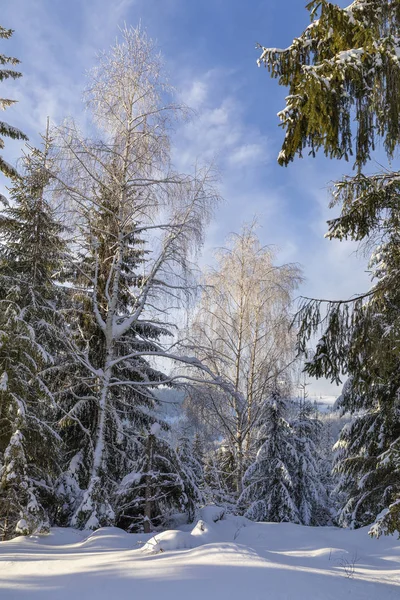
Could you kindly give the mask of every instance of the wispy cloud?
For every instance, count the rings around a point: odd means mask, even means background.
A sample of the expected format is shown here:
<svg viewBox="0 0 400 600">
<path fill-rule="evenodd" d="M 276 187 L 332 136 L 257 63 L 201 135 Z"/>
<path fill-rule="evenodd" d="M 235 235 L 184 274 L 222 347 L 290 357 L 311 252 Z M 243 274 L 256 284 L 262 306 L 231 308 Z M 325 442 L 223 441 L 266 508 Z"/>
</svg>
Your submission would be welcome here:
<svg viewBox="0 0 400 600">
<path fill-rule="evenodd" d="M 15 0 L 2 7 L 2 22 L 16 30 L 14 35 L 7 43 L 7 52 L 18 57 L 21 61 L 22 78 L 2 86 L 2 92 L 19 99 L 19 103 L 7 112 L 17 122 L 20 128 L 27 130 L 30 135 L 35 137 L 38 132 L 42 130 L 47 116 L 57 123 L 67 116 L 82 117 L 82 92 L 85 85 L 85 73 L 94 64 L 97 52 L 113 43 L 118 33 L 118 26 L 122 25 L 129 9 L 134 5 L 135 0 L 122 0 L 110 2 L 106 0 L 89 0 L 83 3 L 77 0 L 73 0 L 64 6 L 62 11 L 60 2 L 27 2 L 23 0 Z"/>
<path fill-rule="evenodd" d="M 183 164 L 193 163 L 193 157 L 200 156 L 205 160 L 215 159 L 219 166 L 225 178 L 229 178 L 232 169 L 253 168 L 263 163 L 266 164 L 271 157 L 268 151 L 268 139 L 255 126 L 250 126 L 247 121 L 243 105 L 231 94 L 225 92 L 224 80 L 228 79 L 233 73 L 218 69 L 214 69 L 205 73 L 200 77 L 192 77 L 190 73 L 186 73 L 186 80 L 180 84 L 180 94 L 183 101 L 196 110 L 196 116 L 191 122 L 180 129 L 176 138 L 175 157 Z"/>
<path fill-rule="evenodd" d="M 9 55 L 15 56 L 21 60 L 20 69 L 24 76 L 16 81 L 10 80 L 2 84 L 1 95 L 19 101 L 8 109 L 3 118 L 27 133 L 33 146 L 40 143 L 40 133 L 45 130 L 47 116 L 54 123 L 60 123 L 65 117 L 74 116 L 84 129 L 87 123 L 87 116 L 82 105 L 82 95 L 86 80 L 85 73 L 93 65 L 98 51 L 109 46 L 114 42 L 120 26 L 136 0 L 88 0 L 84 2 L 72 0 L 68 3 L 15 0 L 2 6 L 2 25 L 16 30 L 11 39 L 3 42 L 1 51 Z M 6 140 L 7 161 L 15 164 L 23 149 L 21 142 Z M 3 190 L 8 183 L 0 174 L 0 185 Z"/>
</svg>

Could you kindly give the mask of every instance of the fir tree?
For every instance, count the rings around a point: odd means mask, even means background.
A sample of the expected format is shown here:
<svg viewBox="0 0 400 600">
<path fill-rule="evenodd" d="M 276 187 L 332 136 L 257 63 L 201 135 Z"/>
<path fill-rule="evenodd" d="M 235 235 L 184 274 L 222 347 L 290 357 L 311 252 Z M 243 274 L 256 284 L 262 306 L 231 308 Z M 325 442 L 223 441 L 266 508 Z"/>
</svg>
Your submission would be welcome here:
<svg viewBox="0 0 400 600">
<path fill-rule="evenodd" d="M 204 504 L 203 492 L 204 488 L 204 477 L 203 466 L 200 454 L 200 461 L 195 454 L 199 452 L 199 441 L 197 440 L 195 449 L 195 440 L 192 441 L 187 435 L 182 435 L 179 439 L 177 449 L 177 454 L 181 462 L 185 469 L 187 476 L 187 478 L 191 480 L 193 489 L 196 489 L 196 503 Z"/>
<path fill-rule="evenodd" d="M 246 471 L 243 481 L 244 489 L 238 501 L 239 510 L 247 517 L 255 521 L 288 522 L 299 523 L 301 519 L 296 500 L 296 474 L 299 462 L 292 428 L 286 419 L 287 408 L 285 399 L 279 389 L 275 389 L 272 393 L 266 404 L 264 421 L 259 431 L 258 438 L 258 452 L 255 460 Z"/>
<path fill-rule="evenodd" d="M 319 467 L 319 459 L 317 447 L 317 441 L 323 425 L 316 417 L 312 404 L 304 398 L 301 398 L 296 417 L 292 423 L 294 434 L 294 441 L 298 457 L 295 481 L 295 494 L 300 523 L 304 525 L 327 525 L 330 521 L 327 492 L 321 480 L 321 473 Z"/>
<path fill-rule="evenodd" d="M 335 523 L 338 522 L 336 518 L 338 510 L 343 504 L 342 498 L 337 489 L 338 481 L 338 476 L 336 472 L 333 472 L 335 453 L 333 449 L 338 437 L 340 430 L 343 429 L 343 424 L 346 420 L 337 415 L 337 413 L 328 412 L 318 415 L 322 424 L 316 444 L 318 452 L 318 464 L 317 464 L 319 479 L 325 491 L 327 502 L 326 506 L 322 506 L 324 518 L 326 517 L 326 508 L 329 512 L 329 520 Z"/>
<path fill-rule="evenodd" d="M 204 440 L 203 435 L 199 432 L 197 430 L 193 437 L 192 446 L 192 450 L 195 461 L 197 462 L 201 470 L 202 477 L 204 477 L 204 471 L 205 453 Z"/>
<path fill-rule="evenodd" d="M 0 82 L 10 79 L 16 79 L 22 76 L 21 73 L 9 67 L 13 67 L 19 64 L 20 61 L 16 58 L 0 54 L 0 66 L 4 68 L 0 68 Z M 4 142 L 3 137 L 10 137 L 11 139 L 26 140 L 28 139 L 26 135 L 18 129 L 1 120 L 0 122 L 0 149 L 4 148 Z M 16 177 L 18 174 L 15 168 L 8 163 L 0 156 L 0 171 L 9 177 Z M 0 26 L 0 39 L 8 39 L 13 35 L 13 30 L 4 28 Z M 4 110 L 15 103 L 17 101 L 4 98 L 0 98 L 0 108 Z"/>
<path fill-rule="evenodd" d="M 197 485 L 202 492 L 204 497 L 204 502 L 207 503 L 206 479 L 205 475 L 206 453 L 204 436 L 198 431 L 196 431 L 193 437 L 191 448 L 194 464 L 195 475 L 196 479 Z"/>
<path fill-rule="evenodd" d="M 162 430 L 160 424 L 154 422 L 149 431 L 144 437 L 142 443 L 144 447 L 138 449 L 138 458 L 135 471 L 127 474 L 122 481 L 117 491 L 117 524 L 129 531 L 140 531 L 149 532 L 160 527 L 168 525 L 169 520 L 174 513 L 185 513 L 189 523 L 193 520 L 196 506 L 202 503 L 202 494 L 196 484 L 193 471 L 187 463 L 187 455 L 184 462 L 178 451 L 176 453 L 162 435 Z"/>
<path fill-rule="evenodd" d="M 346 526 L 354 528 L 367 525 L 375 520 L 376 515 L 393 505 L 395 517 L 395 498 L 400 494 L 398 454 L 398 440 L 400 436 L 400 407 L 397 390 L 396 374 L 393 373 L 392 388 L 387 384 L 380 389 L 372 389 L 366 398 L 354 398 L 354 387 L 350 379 L 345 386 L 340 401 L 341 409 L 355 408 L 354 403 L 359 404 L 360 410 L 349 424 L 344 427 L 335 446 L 336 452 L 335 471 L 339 477 L 337 490 L 346 500 L 339 513 L 339 522 Z M 379 534 L 387 527 L 392 533 L 395 529 L 390 510 L 385 516 L 385 528 L 379 522 L 373 530 Z"/>
<path fill-rule="evenodd" d="M 350 377 L 341 401 L 341 409 L 358 415 L 353 424 L 345 429 L 339 442 L 339 457 L 335 468 L 341 475 L 340 489 L 349 495 L 341 517 L 346 522 L 358 526 L 374 519 L 383 507 L 388 511 L 373 529 L 375 534 L 400 530 L 399 509 L 399 408 L 399 347 L 398 342 L 400 297 L 398 293 L 399 257 L 399 196 L 398 173 L 391 170 L 373 175 L 365 175 L 362 168 L 370 158 L 378 138 L 382 139 L 388 158 L 392 158 L 399 143 L 400 85 L 400 64 L 398 48 L 400 17 L 397 0 L 356 0 L 345 9 L 325 0 L 308 3 L 312 24 L 285 50 L 263 48 L 260 59 L 289 91 L 285 109 L 279 114 L 286 134 L 278 162 L 286 165 L 308 147 L 313 155 L 321 148 L 328 156 L 347 159 L 354 154 L 358 173 L 354 176 L 345 178 L 334 185 L 332 204 L 341 204 L 341 215 L 329 222 L 328 238 L 355 240 L 367 246 L 379 244 L 372 258 L 371 267 L 375 281 L 371 290 L 349 301 L 327 302 L 321 308 L 321 301 L 305 301 L 300 311 L 299 350 L 304 352 L 309 339 L 323 325 L 323 333 L 314 356 L 306 366 L 308 373 L 318 377 L 325 376 L 339 383 L 343 374 Z"/>
<path fill-rule="evenodd" d="M 327 0 L 314 0 L 306 5 L 313 21 L 300 36 L 286 49 L 262 48 L 259 65 L 264 64 L 274 78 L 279 78 L 279 84 L 290 87 L 285 107 L 279 114 L 282 126 L 286 130 L 285 139 L 279 157 L 280 164 L 286 165 L 307 148 L 314 155 L 321 147 L 327 156 L 347 159 L 354 154 L 358 166 L 365 164 L 375 146 L 375 137 L 383 137 L 386 151 L 391 157 L 398 143 L 400 131 L 399 119 L 400 109 L 400 60 L 398 54 L 398 36 L 400 17 L 396 0 L 355 0 L 345 9 Z M 354 136 L 352 131 L 353 111 L 356 131 Z"/>
<path fill-rule="evenodd" d="M 56 434 L 50 423 L 52 398 L 40 376 L 40 368 L 46 367 L 50 363 L 50 358 L 44 349 L 36 342 L 33 328 L 26 320 L 25 313 L 9 295 L 1 303 L 0 330 L 1 341 L 0 356 L 1 371 L 0 402 L 0 525 L 4 539 L 11 537 L 17 532 L 17 524 L 21 521 L 25 522 L 24 533 L 31 533 L 36 530 L 43 531 L 49 526 L 52 505 L 54 501 L 52 479 L 57 468 Z"/>
<path fill-rule="evenodd" d="M 348 412 L 355 414 L 353 424 L 345 427 L 337 445 L 338 454 L 334 470 L 341 476 L 337 490 L 346 497 L 340 519 L 343 523 L 358 526 L 370 523 L 384 508 L 395 507 L 400 490 L 396 483 L 398 479 L 398 448 L 400 432 L 399 394 L 400 384 L 398 373 L 400 361 L 398 341 L 400 298 L 396 281 L 399 273 L 399 222 L 397 186 L 394 173 L 384 176 L 373 176 L 368 178 L 360 174 L 336 185 L 336 195 L 344 200 L 343 217 L 330 223 L 330 236 L 340 238 L 372 239 L 380 235 L 380 245 L 376 247 L 370 262 L 371 271 L 376 282 L 369 292 L 352 303 L 329 303 L 327 309 L 327 326 L 318 344 L 315 356 L 307 366 L 309 373 L 316 376 L 326 375 L 339 382 L 342 372 L 349 376 L 338 404 L 343 413 Z M 320 324 L 322 312 L 319 301 L 305 304 L 300 313 L 302 320 L 300 331 L 302 349 L 314 326 Z M 395 508 L 393 520 L 387 514 L 384 527 L 375 527 L 374 532 L 394 531 L 399 525 Z M 354 201 L 357 195 L 357 209 Z"/>
<path fill-rule="evenodd" d="M 76 338 L 70 350 L 83 358 L 78 365 L 72 359 L 71 364 L 73 372 L 66 378 L 62 404 L 63 414 L 60 422 L 66 449 L 64 472 L 59 482 L 59 491 L 63 499 L 64 509 L 60 511 L 58 522 L 93 528 L 114 524 L 115 515 L 112 505 L 112 498 L 119 481 L 132 469 L 132 460 L 137 454 L 139 432 L 150 425 L 159 401 L 151 390 L 167 378 L 149 365 L 141 353 L 159 350 L 157 343 L 162 334 L 170 335 L 166 329 L 150 322 L 136 323 L 117 340 L 114 347 L 116 366 L 113 372 L 114 384 L 109 393 L 107 415 L 100 410 L 96 391 L 100 383 L 95 371 L 103 368 L 107 360 L 107 343 L 93 310 L 93 283 L 96 279 L 96 301 L 102 318 L 107 319 L 110 279 L 112 275 L 115 241 L 119 234 L 118 197 L 108 193 L 102 185 L 96 202 L 97 210 L 91 214 L 91 228 L 72 261 L 69 281 L 72 289 L 71 324 Z M 122 232 L 125 238 L 122 253 L 116 311 L 121 319 L 131 310 L 132 290 L 140 286 L 140 272 L 146 256 L 143 240 L 135 234 L 133 229 Z M 93 442 L 96 438 L 99 425 L 104 416 L 103 443 L 103 463 L 99 477 L 95 478 L 96 489 L 90 486 L 91 469 L 94 461 Z M 84 499 L 88 496 L 96 497 L 95 503 Z M 96 503 L 100 508 L 96 517 Z M 90 364 L 91 372 L 84 366 Z"/>
<path fill-rule="evenodd" d="M 0 283 L 1 295 L 0 328 L 0 369 L 1 373 L 0 402 L 0 506 L 0 517 L 4 537 L 10 537 L 17 531 L 27 533 L 48 528 L 54 509 L 54 495 L 53 482 L 57 469 L 59 438 L 53 427 L 56 414 L 54 398 L 45 371 L 55 364 L 55 355 L 65 331 L 57 313 L 57 291 L 53 278 L 60 268 L 64 246 L 61 236 L 62 230 L 44 196 L 50 180 L 47 161 L 49 142 L 47 137 L 44 152 L 33 150 L 25 158 L 25 172 L 14 184 L 10 191 L 11 205 L 3 199 L 4 208 L 0 215 L 0 227 L 2 242 L 0 249 Z"/>
</svg>

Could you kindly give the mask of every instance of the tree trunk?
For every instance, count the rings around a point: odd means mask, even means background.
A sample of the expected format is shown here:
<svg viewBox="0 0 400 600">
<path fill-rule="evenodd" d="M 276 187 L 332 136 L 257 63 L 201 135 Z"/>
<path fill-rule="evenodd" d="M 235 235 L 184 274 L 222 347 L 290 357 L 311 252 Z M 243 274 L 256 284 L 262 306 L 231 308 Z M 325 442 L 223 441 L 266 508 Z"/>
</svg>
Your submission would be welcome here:
<svg viewBox="0 0 400 600">
<path fill-rule="evenodd" d="M 154 435 L 149 434 L 147 442 L 147 455 L 146 478 L 145 497 L 144 518 L 145 516 L 144 525 L 144 533 L 151 533 L 152 502 L 152 474 L 151 474 L 153 463 L 153 455 Z"/>
<path fill-rule="evenodd" d="M 243 485 L 242 487 L 243 471 L 243 442 L 242 433 L 239 431 L 237 435 L 237 462 L 236 489 L 239 495 L 242 493 Z"/>
</svg>

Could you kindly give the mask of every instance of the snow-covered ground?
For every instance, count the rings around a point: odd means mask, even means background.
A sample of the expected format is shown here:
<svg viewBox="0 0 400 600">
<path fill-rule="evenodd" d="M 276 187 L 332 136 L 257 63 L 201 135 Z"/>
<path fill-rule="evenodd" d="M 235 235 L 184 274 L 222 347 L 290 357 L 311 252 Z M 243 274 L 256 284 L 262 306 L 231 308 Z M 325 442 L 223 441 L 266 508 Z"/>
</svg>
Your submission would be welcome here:
<svg viewBox="0 0 400 600">
<path fill-rule="evenodd" d="M 54 529 L 49 536 L 20 537 L 0 544 L 0 600 L 123 600 L 127 599 L 166 600 L 301 600 L 398 600 L 400 596 L 400 544 L 396 537 L 385 537 L 378 540 L 370 539 L 366 529 L 353 531 L 330 528 L 310 528 L 289 524 L 255 524 L 237 516 L 213 523 L 212 513 L 205 513 L 192 531 L 171 531 L 162 533 L 150 539 L 149 535 L 131 535 L 115 528 L 105 528 L 90 534 L 69 529 Z"/>
</svg>

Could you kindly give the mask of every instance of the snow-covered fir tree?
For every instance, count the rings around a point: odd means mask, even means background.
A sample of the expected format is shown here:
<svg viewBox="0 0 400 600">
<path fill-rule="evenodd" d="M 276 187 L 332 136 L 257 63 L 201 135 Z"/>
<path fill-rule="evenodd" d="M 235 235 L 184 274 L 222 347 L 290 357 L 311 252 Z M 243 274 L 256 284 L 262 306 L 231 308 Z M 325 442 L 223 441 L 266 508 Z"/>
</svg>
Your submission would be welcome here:
<svg viewBox="0 0 400 600">
<path fill-rule="evenodd" d="M 149 532 L 169 524 L 172 516 L 177 513 L 185 513 L 187 522 L 193 521 L 196 506 L 200 505 L 203 501 L 203 495 L 197 484 L 192 467 L 189 463 L 187 456 L 183 457 L 181 453 L 174 450 L 167 441 L 162 434 L 162 428 L 159 423 L 154 422 L 147 433 L 144 433 L 138 444 L 138 457 L 135 470 L 125 476 L 116 492 L 117 524 L 129 531 L 140 531 Z"/>
<path fill-rule="evenodd" d="M 374 533 L 379 534 L 385 531 L 395 531 L 397 527 L 396 522 L 397 516 L 396 499 L 400 493 L 400 486 L 398 482 L 399 466 L 400 408 L 397 373 L 392 373 L 389 381 L 384 385 L 371 387 L 370 392 L 364 397 L 357 397 L 349 379 L 342 393 L 340 404 L 343 410 L 348 410 L 351 406 L 354 413 L 359 408 L 351 422 L 344 427 L 335 446 L 337 453 L 335 464 L 335 471 L 339 477 L 337 492 L 343 495 L 344 502 L 339 515 L 339 522 L 350 527 L 360 527 L 373 523 L 380 512 L 388 509 L 374 527 Z"/>
<path fill-rule="evenodd" d="M 18 65 L 20 61 L 16 58 L 1 54 L 0 55 L 0 64 L 2 68 L 0 68 L 0 83 L 8 79 L 16 79 L 22 76 L 20 72 L 10 68 Z M 0 121 L 0 148 L 4 148 L 5 143 L 3 138 L 8 137 L 12 139 L 23 140 L 27 140 L 27 136 L 23 132 L 3 121 Z M 9 177 L 14 177 L 18 175 L 16 169 L 11 165 L 0 155 L 0 171 Z M 0 39 L 8 39 L 13 35 L 13 30 L 0 26 Z M 3 111 L 12 105 L 17 101 L 5 98 L 0 98 L 0 107 Z"/>
<path fill-rule="evenodd" d="M 297 523 L 301 522 L 296 495 L 296 478 L 299 461 L 293 430 L 286 418 L 287 414 L 287 401 L 277 385 L 267 400 L 265 408 L 263 422 L 258 433 L 258 449 L 255 461 L 248 468 L 243 479 L 243 491 L 238 501 L 239 510 L 247 517 L 255 521 L 288 522 Z"/>
<path fill-rule="evenodd" d="M 397 210 L 387 210 L 381 226 L 381 244 L 373 254 L 370 264 L 371 272 L 377 281 L 365 301 L 360 301 L 356 312 L 352 314 L 331 307 L 331 324 L 324 337 L 319 344 L 320 361 L 324 360 L 322 354 L 332 343 L 337 333 L 346 345 L 346 358 L 337 360 L 338 367 L 348 369 L 349 376 L 337 405 L 343 413 L 351 413 L 354 419 L 344 427 L 336 446 L 335 472 L 339 479 L 337 490 L 342 502 L 338 521 L 346 526 L 357 527 L 372 523 L 380 512 L 386 509 L 386 513 L 373 528 L 372 532 L 377 535 L 395 530 L 398 526 L 397 502 L 400 492 L 398 483 L 400 422 L 399 394 L 400 386 L 398 371 L 400 360 L 397 350 L 400 299 L 396 282 L 400 268 L 398 251 L 399 241 L 399 216 Z M 368 201 L 378 202 L 383 198 L 394 208 L 398 195 L 397 186 L 391 175 L 373 178 L 370 182 L 362 181 L 363 176 L 358 176 L 349 184 L 361 199 L 365 193 Z M 352 319 L 351 330 L 346 324 Z"/>
<path fill-rule="evenodd" d="M 64 457 L 64 471 L 59 481 L 59 492 L 62 496 L 64 509 L 59 512 L 60 523 L 81 524 L 74 516 L 83 499 L 84 492 L 89 482 L 93 443 L 101 413 L 93 391 L 98 385 L 98 376 L 88 376 L 86 361 L 96 370 L 102 368 L 107 359 L 107 346 L 104 334 L 96 319 L 93 309 L 92 281 L 96 279 L 96 301 L 102 318 L 106 320 L 108 303 L 107 283 L 109 279 L 115 242 L 118 232 L 118 208 L 116 200 L 102 186 L 100 196 L 97 200 L 97 210 L 92 212 L 91 227 L 70 265 L 71 304 L 70 309 L 72 331 L 76 333 L 69 350 L 85 356 L 84 363 L 74 360 L 70 364 L 73 372 L 67 373 L 62 401 L 61 429 L 66 450 Z M 151 422 L 150 416 L 154 413 L 159 403 L 151 389 L 167 378 L 160 372 L 151 366 L 140 353 L 158 350 L 157 342 L 162 334 L 170 334 L 166 329 L 150 322 L 137 323 L 115 342 L 115 356 L 118 361 L 115 379 L 121 385 L 114 385 L 109 393 L 110 397 L 105 426 L 103 467 L 107 475 L 108 485 L 103 482 L 102 493 L 106 496 L 112 495 L 112 489 L 132 468 L 132 457 L 137 455 L 137 441 L 134 434 Z M 132 291 L 137 285 L 146 254 L 143 241 L 132 232 L 127 232 L 121 264 L 117 310 L 119 315 L 129 314 Z M 101 525 L 114 523 L 114 511 L 110 505 L 102 513 Z"/>
<path fill-rule="evenodd" d="M 348 421 L 348 417 L 341 416 L 337 410 L 320 413 L 319 418 L 322 424 L 316 444 L 318 452 L 318 471 L 320 480 L 326 492 L 330 517 L 333 523 L 337 523 L 337 514 L 343 504 L 343 499 L 337 490 L 338 482 L 338 474 L 333 470 L 334 466 L 335 454 L 334 447 L 339 437 L 340 432 Z"/>
<path fill-rule="evenodd" d="M 307 148 L 314 155 L 320 148 L 327 156 L 349 160 L 354 155 L 358 173 L 353 177 L 345 177 L 333 186 L 332 204 L 341 205 L 341 214 L 329 222 L 328 238 L 361 242 L 368 249 L 379 244 L 375 257 L 381 265 L 372 271 L 377 281 L 369 291 L 352 299 L 333 302 L 305 301 L 300 313 L 299 349 L 305 352 L 309 338 L 322 329 L 322 335 L 313 358 L 306 366 L 308 373 L 317 377 L 327 377 L 340 384 L 343 373 L 350 378 L 342 396 L 341 407 L 355 415 L 354 423 L 345 429 L 338 446 L 339 454 L 336 470 L 342 475 L 340 489 L 348 495 L 340 518 L 356 526 L 373 520 L 383 509 L 387 511 L 371 532 L 378 535 L 400 529 L 399 454 L 399 347 L 398 343 L 400 298 L 398 293 L 399 259 L 399 174 L 390 164 L 378 174 L 362 171 L 372 156 L 377 140 L 381 139 L 389 162 L 393 157 L 399 145 L 400 83 L 400 64 L 399 41 L 400 17 L 397 0 L 355 0 L 345 8 L 326 0 L 314 0 L 307 5 L 313 22 L 287 49 L 263 48 L 260 60 L 283 85 L 289 87 L 285 108 L 279 113 L 286 134 L 278 160 L 285 166 Z"/>
<path fill-rule="evenodd" d="M 201 470 L 202 478 L 204 477 L 204 473 L 205 451 L 205 444 L 203 436 L 199 431 L 196 431 L 193 437 L 192 444 L 192 451 L 194 459 L 198 463 Z"/>
<path fill-rule="evenodd" d="M 317 444 L 322 428 L 322 423 L 318 418 L 312 404 L 304 397 L 299 400 L 297 415 L 291 424 L 294 432 L 294 442 L 297 453 L 297 470 L 295 478 L 295 495 L 300 523 L 304 525 L 327 525 L 331 519 L 328 494 L 321 477 L 321 471 Z"/>
<path fill-rule="evenodd" d="M 297 155 L 301 157 L 304 149 L 309 149 L 314 156 L 320 148 L 330 157 L 350 159 L 354 154 L 357 165 L 365 165 L 375 147 L 375 136 L 382 136 L 388 156 L 392 155 L 398 143 L 400 128 L 398 116 L 400 109 L 399 91 L 400 85 L 400 59 L 398 53 L 398 35 L 400 19 L 396 0 L 354 0 L 345 8 L 327 0 L 313 0 L 307 4 L 312 23 L 286 49 L 261 47 L 262 53 L 258 63 L 267 67 L 272 77 L 278 78 L 280 84 L 289 87 L 285 108 L 278 113 L 282 126 L 286 132 L 282 148 L 278 158 L 280 164 L 287 165 Z"/>
<path fill-rule="evenodd" d="M 195 439 L 192 440 L 187 434 L 184 434 L 179 437 L 177 448 L 177 454 L 187 473 L 187 477 L 192 480 L 192 487 L 196 489 L 196 493 L 197 501 L 203 504 L 204 502 L 203 494 L 204 486 L 204 479 L 203 464 L 201 456 L 201 453 L 198 459 L 196 453 L 201 452 L 199 438 L 197 438 L 196 447 L 195 446 Z"/>
<path fill-rule="evenodd" d="M 337 453 L 335 468 L 340 477 L 338 491 L 344 494 L 346 500 L 340 514 L 340 521 L 353 527 L 370 524 L 380 512 L 386 511 L 372 531 L 378 536 L 383 532 L 392 532 L 399 528 L 400 472 L 400 380 L 399 376 L 400 356 L 396 349 L 400 328 L 399 310 L 400 298 L 396 281 L 400 270 L 400 218 L 399 211 L 387 211 L 382 228 L 383 235 L 380 246 L 375 250 L 370 262 L 370 267 L 377 282 L 374 287 L 384 286 L 385 293 L 374 295 L 363 308 L 351 341 L 352 375 L 347 381 L 338 404 L 341 411 L 353 413 L 354 418 L 343 430 L 336 445 Z M 386 188 L 378 188 L 375 192 L 375 197 L 387 196 L 394 205 L 398 200 L 398 185 L 394 182 Z"/>
<path fill-rule="evenodd" d="M 39 376 L 39 369 L 49 365 L 50 358 L 40 345 L 36 342 L 33 329 L 24 318 L 24 311 L 9 296 L 1 302 L 0 331 L 1 338 L 0 363 L 2 372 L 0 390 L 0 526 L 3 540 L 13 536 L 21 529 L 17 523 L 24 522 L 23 532 L 44 531 L 49 528 L 54 492 L 52 481 L 57 470 L 57 436 L 49 421 L 51 417 L 51 396 Z"/>
<path fill-rule="evenodd" d="M 0 248 L 0 371 L 1 375 L 0 402 L 0 518 L 3 537 L 10 537 L 17 531 L 27 533 L 48 528 L 54 509 L 54 495 L 53 482 L 58 470 L 59 438 L 54 427 L 56 415 L 55 404 L 46 373 L 56 362 L 55 354 L 66 331 L 57 312 L 58 291 L 53 279 L 61 267 L 64 249 L 62 229 L 46 199 L 46 191 L 50 178 L 48 167 L 49 141 L 46 137 L 44 152 L 33 150 L 24 159 L 24 174 L 16 180 L 10 191 L 10 203 L 3 198 L 3 209 L 0 214 L 0 230 L 2 241 Z"/>
</svg>

